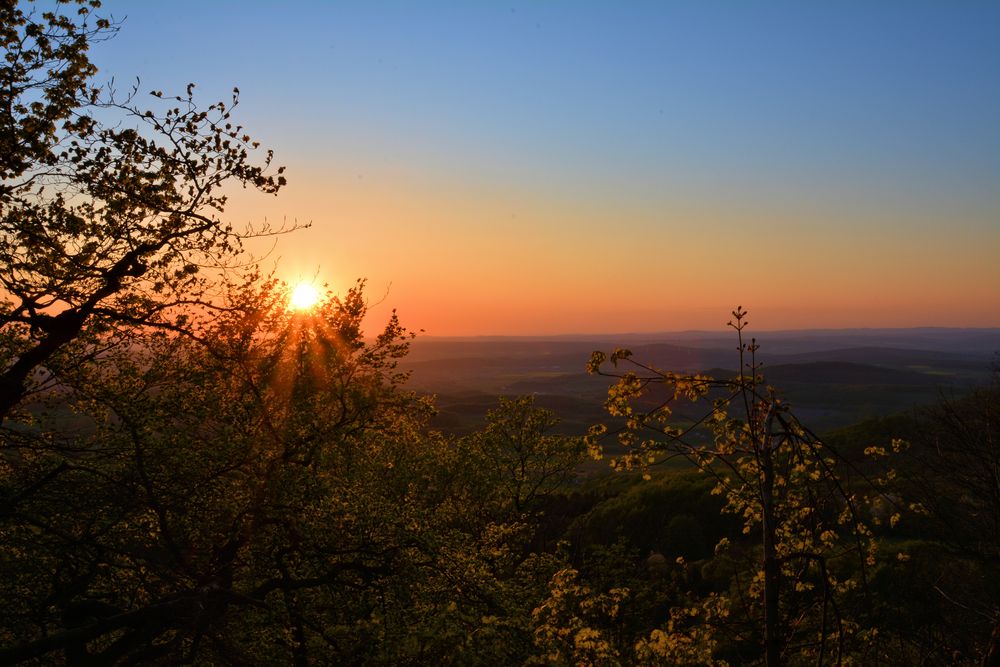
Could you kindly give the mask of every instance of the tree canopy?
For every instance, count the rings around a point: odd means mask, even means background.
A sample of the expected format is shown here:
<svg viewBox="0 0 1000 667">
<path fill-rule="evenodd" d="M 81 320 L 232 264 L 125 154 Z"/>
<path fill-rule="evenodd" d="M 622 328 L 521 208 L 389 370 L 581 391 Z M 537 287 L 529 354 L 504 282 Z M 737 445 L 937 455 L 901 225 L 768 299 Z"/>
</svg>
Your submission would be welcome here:
<svg viewBox="0 0 1000 667">
<path fill-rule="evenodd" d="M 0 75 L 0 136 L 3 143 L 0 194 L 0 337 L 4 362 L 0 380 L 0 419 L 6 419 L 21 399 L 54 378 L 67 358 L 88 358 L 107 336 L 126 336 L 138 326 L 185 327 L 186 317 L 177 307 L 194 303 L 210 304 L 215 279 L 205 273 L 238 263 L 243 238 L 273 232 L 265 227 L 239 229 L 224 221 L 225 188 L 237 184 L 274 195 L 285 182 L 282 167 L 272 168 L 272 152 L 262 150 L 232 117 L 239 96 L 199 108 L 192 83 L 183 95 L 170 97 L 153 90 L 150 108 L 140 106 L 138 84 L 123 95 L 110 86 L 95 85 L 95 69 L 87 55 L 90 43 L 112 36 L 118 27 L 95 15 L 99 1 L 60 2 L 50 11 L 3 2 L 1 39 L 6 54 Z M 35 372 L 44 364 L 44 377 Z"/>
</svg>

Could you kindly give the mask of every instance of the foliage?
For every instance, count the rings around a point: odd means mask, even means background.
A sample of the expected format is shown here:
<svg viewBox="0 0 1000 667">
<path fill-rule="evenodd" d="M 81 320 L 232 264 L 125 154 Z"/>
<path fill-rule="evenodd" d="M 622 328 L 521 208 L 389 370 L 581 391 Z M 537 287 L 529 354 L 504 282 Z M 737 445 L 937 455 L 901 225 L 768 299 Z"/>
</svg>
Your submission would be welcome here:
<svg viewBox="0 0 1000 667">
<path fill-rule="evenodd" d="M 691 601 L 686 605 L 678 605 L 671 608 L 663 629 L 653 629 L 647 638 L 638 640 L 635 649 L 637 662 L 646 665 L 715 665 L 725 667 L 727 661 L 714 658 L 718 641 L 714 635 L 715 628 L 724 623 L 729 613 L 725 598 L 711 593 L 706 597 Z"/>
<path fill-rule="evenodd" d="M 342 299 L 331 298 L 313 314 L 292 314 L 285 308 L 281 286 L 253 278 L 233 291 L 230 311 L 199 331 L 198 340 L 154 331 L 137 345 L 110 349 L 101 364 L 83 365 L 64 376 L 60 391 L 48 394 L 54 411 L 38 414 L 23 459 L 12 462 L 2 481 L 7 510 L 1 518 L 4 597 L 11 601 L 2 631 L 4 662 L 61 653 L 69 660 L 190 660 L 246 663 L 483 661 L 504 653 L 519 661 L 531 650 L 530 612 L 557 564 L 554 558 L 525 551 L 524 534 L 531 534 L 532 517 L 521 513 L 504 522 L 475 508 L 506 495 L 509 485 L 455 472 L 496 463 L 425 428 L 430 402 L 399 389 L 406 376 L 394 368 L 410 337 L 394 318 L 372 341 L 363 338 L 360 325 L 366 311 L 360 285 Z M 508 401 L 490 416 L 494 425 L 545 414 L 524 401 Z M 63 405 L 74 407 L 70 431 Z"/>
<path fill-rule="evenodd" d="M 535 643 L 541 653 L 539 664 L 560 665 L 607 665 L 620 664 L 621 654 L 610 634 L 594 626 L 609 620 L 614 621 L 619 615 L 621 604 L 628 595 L 628 588 L 613 588 L 605 592 L 595 592 L 589 587 L 578 582 L 578 572 L 568 567 L 556 573 L 550 584 L 550 595 L 532 613 L 535 623 Z"/>
<path fill-rule="evenodd" d="M 393 462 L 407 453 L 387 450 L 377 433 L 405 439 L 405 420 L 419 419 L 419 402 L 394 394 L 393 360 L 405 350 L 403 330 L 393 321 L 373 343 L 362 343 L 357 325 L 364 311 L 359 290 L 310 317 L 289 316 L 275 291 L 251 294 L 249 285 L 236 298 L 258 303 L 252 318 L 223 318 L 204 333 L 208 346 L 163 333 L 143 340 L 143 347 L 114 348 L 102 364 L 82 366 L 65 378 L 60 400 L 71 403 L 83 422 L 77 438 L 66 433 L 59 419 L 39 418 L 37 430 L 53 443 L 48 448 L 32 442 L 33 466 L 19 465 L 5 486 L 22 491 L 8 514 L 10 573 L 55 572 L 49 581 L 9 579 L 13 598 L 26 603 L 10 620 L 21 619 L 10 639 L 35 637 L 40 629 L 61 649 L 83 652 L 70 640 L 83 634 L 104 661 L 124 654 L 136 657 L 223 649 L 231 632 L 231 608 L 258 609 L 294 624 L 296 602 L 324 583 L 359 581 L 376 575 L 409 546 L 404 513 L 388 524 L 378 510 L 407 489 L 406 482 L 394 483 Z M 66 625 L 81 604 L 102 610 L 92 622 Z M 45 486 L 28 487 L 24 482 L 41 473 Z M 15 656 L 45 648 L 37 642 Z"/>
<path fill-rule="evenodd" d="M 680 557 L 696 561 L 710 557 L 714 552 L 714 546 L 721 538 L 734 534 L 737 521 L 721 513 L 722 501 L 711 493 L 714 485 L 710 481 L 686 472 L 671 472 L 658 477 L 647 483 L 633 484 L 624 491 L 601 502 L 588 512 L 577 518 L 567 533 L 577 550 L 596 544 L 611 545 L 622 538 L 642 555 L 660 554 L 670 561 Z"/>
<path fill-rule="evenodd" d="M 22 176 L 36 165 L 57 164 L 58 158 L 53 149 L 57 142 L 61 123 L 68 121 L 94 93 L 87 83 L 97 70 L 86 57 L 89 44 L 106 38 L 118 30 L 107 19 L 91 17 L 92 11 L 101 5 L 96 0 L 76 0 L 60 4 L 77 5 L 78 24 L 71 16 L 55 11 L 44 12 L 40 17 L 36 9 L 26 12 L 14 2 L 4 2 L 0 9 L 0 38 L 6 57 L 0 68 L 0 78 L 3 82 L 3 110 L 0 118 L 0 178 L 4 181 Z"/>
<path fill-rule="evenodd" d="M 431 403 L 400 388 L 407 376 L 395 368 L 411 337 L 393 316 L 378 337 L 365 339 L 360 324 L 367 313 L 361 284 L 342 298 L 331 297 L 312 313 L 290 313 L 281 285 L 254 276 L 233 288 L 227 311 L 199 328 L 196 339 L 156 330 L 128 345 L 109 349 L 101 363 L 80 365 L 47 395 L 52 410 L 37 412 L 30 432 L 8 431 L 8 443 L 24 437 L 23 458 L 11 462 L 1 481 L 7 509 L 0 518 L 5 598 L 12 601 L 1 631 L 0 661 L 63 655 L 69 661 L 190 661 L 250 663 L 358 662 L 384 664 L 437 661 L 487 664 L 502 656 L 519 663 L 533 652 L 531 613 L 561 559 L 529 548 L 539 525 L 538 503 L 556 491 L 552 462 L 560 459 L 566 477 L 581 451 L 579 440 L 545 435 L 552 416 L 526 399 L 502 400 L 483 432 L 456 442 L 426 429 Z M 531 451 L 553 456 L 513 471 L 506 465 Z M 526 479 L 533 482 L 527 495 L 510 495 Z M 517 423 L 517 442 L 498 436 Z"/>
<path fill-rule="evenodd" d="M 239 94 L 234 88 L 232 100 L 198 108 L 192 83 L 184 95 L 169 98 L 153 90 L 153 109 L 138 105 L 138 85 L 122 98 L 112 87 L 100 88 L 91 83 L 96 70 L 86 56 L 91 42 L 109 37 L 118 29 L 106 19 L 92 17 L 99 1 L 59 2 L 53 11 L 25 10 L 14 2 L 2 3 L 0 30 L 5 56 L 0 83 L 0 130 L 3 156 L 0 170 L 0 284 L 5 292 L 0 307 L 0 421 L 27 396 L 56 384 L 64 366 L 97 356 L 108 337 L 127 337 L 136 327 L 155 326 L 185 330 L 188 317 L 180 306 L 196 303 L 212 304 L 213 271 L 237 264 L 243 238 L 274 232 L 265 227 L 238 229 L 220 219 L 228 199 L 223 190 L 236 184 L 274 195 L 284 183 L 283 168 L 271 169 L 271 151 L 257 157 L 259 147 L 232 118 Z M 76 16 L 62 11 L 77 6 Z"/>
<path fill-rule="evenodd" d="M 367 309 L 361 285 L 305 314 L 289 312 L 283 286 L 243 267 L 242 239 L 275 232 L 267 228 L 235 228 L 223 220 L 227 191 L 237 184 L 274 195 L 285 182 L 282 172 L 231 117 L 239 99 L 199 108 L 192 87 L 173 99 L 154 90 L 151 110 L 139 106 L 137 86 L 125 95 L 94 85 L 88 47 L 115 34 L 119 26 L 93 15 L 100 3 L 80 0 L 43 13 L 9 1 L 0 8 L 0 37 L 5 49 L 0 96 L 0 279 L 5 295 L 0 311 L 0 436 L 0 561 L 5 612 L 0 628 L 0 661 L 297 663 L 491 662 L 501 655 L 516 663 L 532 652 L 531 612 L 560 561 L 530 548 L 544 507 L 571 478 L 581 453 L 581 441 L 550 435 L 553 417 L 527 399 L 504 400 L 482 433 L 457 441 L 427 430 L 431 402 L 401 389 L 406 376 L 395 368 L 411 337 L 393 315 L 380 335 L 368 340 L 360 328 Z"/>
<path fill-rule="evenodd" d="M 772 389 L 765 385 L 756 357 L 757 341 L 743 342 L 746 313 L 738 308 L 731 323 L 739 338 L 740 374 L 731 381 L 719 381 L 702 375 L 681 375 L 656 369 L 635 361 L 628 350 L 617 350 L 611 356 L 595 351 L 588 370 L 616 378 L 605 404 L 610 415 L 623 420 L 616 439 L 625 454 L 611 461 L 614 468 L 648 470 L 651 465 L 682 456 L 715 481 L 714 492 L 724 497 L 724 512 L 741 518 L 744 540 L 721 539 L 715 550 L 732 571 L 733 589 L 728 592 L 729 622 L 712 641 L 724 637 L 744 662 L 761 656 L 768 665 L 778 665 L 789 657 L 810 655 L 820 664 L 863 652 L 866 633 L 865 596 L 869 568 L 876 563 L 876 544 L 859 490 L 847 483 L 843 459 L 800 423 Z M 672 420 L 672 407 L 682 400 L 711 400 L 713 406 L 692 424 L 676 425 Z M 606 426 L 592 428 L 588 441 L 591 450 L 600 457 Z M 657 644 L 671 645 L 670 627 L 657 634 Z M 605 361 L 631 370 L 603 371 Z M 657 389 L 665 394 L 661 400 L 647 396 Z M 676 641 L 685 644 L 692 640 L 678 635 Z"/>
<path fill-rule="evenodd" d="M 487 412 L 485 429 L 462 439 L 460 445 L 480 466 L 477 472 L 482 478 L 483 488 L 495 488 L 500 493 L 493 501 L 493 507 L 480 509 L 499 521 L 521 518 L 539 510 L 549 495 L 573 481 L 576 476 L 576 469 L 585 457 L 582 439 L 556 435 L 551 432 L 559 421 L 550 410 L 535 406 L 534 396 L 523 396 L 514 398 L 500 397 L 498 407 Z"/>
<path fill-rule="evenodd" d="M 900 457 L 894 489 L 922 510 L 903 533 L 911 539 L 899 550 L 907 556 L 906 568 L 896 567 L 885 573 L 883 585 L 892 587 L 894 595 L 886 595 L 882 604 L 897 606 L 904 590 L 907 597 L 921 597 L 921 609 L 930 617 L 922 618 L 908 611 L 909 623 L 897 629 L 898 649 L 912 655 L 941 654 L 955 656 L 977 656 L 983 664 L 1000 665 L 1000 569 L 997 565 L 1000 548 L 1000 370 L 995 368 L 990 384 L 976 388 L 961 397 L 943 397 L 937 404 L 921 409 L 909 419 L 912 434 Z M 942 625 L 950 629 L 946 634 L 940 631 Z"/>
</svg>

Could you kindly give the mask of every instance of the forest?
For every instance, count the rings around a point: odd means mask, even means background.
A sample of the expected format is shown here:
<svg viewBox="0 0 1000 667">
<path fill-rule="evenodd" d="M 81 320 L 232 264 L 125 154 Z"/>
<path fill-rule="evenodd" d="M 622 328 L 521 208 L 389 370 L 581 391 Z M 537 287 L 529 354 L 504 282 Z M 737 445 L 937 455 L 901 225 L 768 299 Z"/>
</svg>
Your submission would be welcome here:
<svg viewBox="0 0 1000 667">
<path fill-rule="evenodd" d="M 66 0 L 54 12 L 8 0 L 0 4 L 0 326 L 0 664 L 410 665 L 1000 665 L 1000 369 L 983 370 L 979 386 L 903 411 L 817 434 L 770 383 L 744 309 L 729 315 L 734 371 L 727 376 L 665 368 L 624 347 L 581 354 L 578 367 L 602 386 L 594 407 L 604 416 L 586 429 L 560 428 L 559 415 L 530 394 L 498 396 L 471 428 L 442 428 L 433 394 L 414 390 L 407 355 L 415 335 L 393 314 L 376 332 L 363 331 L 369 304 L 364 281 L 305 310 L 290 307 L 288 286 L 259 268 L 243 247 L 254 239 L 295 233 L 295 228 L 238 227 L 225 219 L 228 194 L 239 186 L 276 196 L 285 184 L 284 169 L 239 123 L 239 95 L 204 106 L 193 85 L 178 93 L 98 86 L 87 48 L 115 36 L 121 25 L 99 17 L 97 0 Z"/>
</svg>

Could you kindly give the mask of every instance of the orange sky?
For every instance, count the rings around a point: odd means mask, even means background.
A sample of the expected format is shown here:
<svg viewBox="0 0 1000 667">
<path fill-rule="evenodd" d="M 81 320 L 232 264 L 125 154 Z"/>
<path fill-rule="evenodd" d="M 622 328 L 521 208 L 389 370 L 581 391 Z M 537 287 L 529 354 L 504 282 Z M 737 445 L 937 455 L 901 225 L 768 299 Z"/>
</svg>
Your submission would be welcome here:
<svg viewBox="0 0 1000 667">
<path fill-rule="evenodd" d="M 319 2 L 153 3 L 106 0 L 102 11 L 127 18 L 118 37 L 93 48 L 102 75 L 174 92 L 195 81 L 202 100 L 225 99 L 234 85 L 242 90 L 239 119 L 288 169 L 289 186 L 276 198 L 236 196 L 226 215 L 234 222 L 289 219 L 314 225 L 282 239 L 271 261 L 288 281 L 315 276 L 340 291 L 366 277 L 378 319 L 396 306 L 405 325 L 436 335 L 543 334 L 723 328 L 734 305 L 746 307 L 757 330 L 811 327 L 1000 326 L 1000 48 L 1000 4 L 969 1 L 900 3 L 774 2 L 762 3 L 461 3 L 434 0 L 418 3 Z"/>
<path fill-rule="evenodd" d="M 724 205 L 664 200 L 641 204 L 595 190 L 577 199 L 549 195 L 540 188 L 464 183 L 459 173 L 446 183 L 392 169 L 352 174 L 311 164 L 300 175 L 291 170 L 289 187 L 277 198 L 237 198 L 230 210 L 233 218 L 310 221 L 313 227 L 282 237 L 269 261 L 288 282 L 316 277 L 341 291 L 358 278 L 367 278 L 376 318 L 397 307 L 407 325 L 435 335 L 536 334 L 714 329 L 722 328 L 736 304 L 752 310 L 756 329 L 927 326 L 999 326 L 1000 322 L 1000 229 L 990 227 L 989 212 L 936 210 L 907 212 L 885 211 L 876 206 L 845 205 L 836 210 L 810 210 L 806 204 L 734 202 Z"/>
</svg>

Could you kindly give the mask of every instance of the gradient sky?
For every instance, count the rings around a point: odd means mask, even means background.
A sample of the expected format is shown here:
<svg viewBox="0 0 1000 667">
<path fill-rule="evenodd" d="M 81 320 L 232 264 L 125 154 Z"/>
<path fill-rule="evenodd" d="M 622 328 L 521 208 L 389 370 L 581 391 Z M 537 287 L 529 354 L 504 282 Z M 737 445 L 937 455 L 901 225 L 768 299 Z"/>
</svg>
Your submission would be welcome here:
<svg viewBox="0 0 1000 667">
<path fill-rule="evenodd" d="M 583 333 L 722 328 L 737 303 L 750 310 L 754 328 L 925 326 L 1000 326 L 1000 3 L 992 2 L 407 2 L 105 1 L 103 13 L 126 18 L 120 36 L 93 51 L 102 76 L 174 93 L 195 81 L 205 103 L 241 88 L 241 122 L 287 166 L 290 185 L 277 198 L 238 196 L 227 213 L 235 222 L 288 219 L 314 225 L 282 239 L 269 261 L 288 280 L 317 276 L 339 290 L 366 276 L 378 318 L 395 305 L 406 325 L 434 335 Z"/>
</svg>

